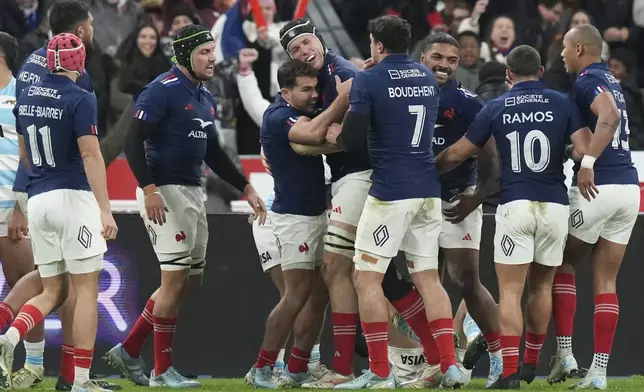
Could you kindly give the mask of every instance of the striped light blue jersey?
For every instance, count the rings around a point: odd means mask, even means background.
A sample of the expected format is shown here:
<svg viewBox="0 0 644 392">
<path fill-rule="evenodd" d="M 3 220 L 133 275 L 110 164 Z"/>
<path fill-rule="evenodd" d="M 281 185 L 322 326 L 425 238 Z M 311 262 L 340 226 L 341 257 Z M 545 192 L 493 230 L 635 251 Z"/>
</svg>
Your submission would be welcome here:
<svg viewBox="0 0 644 392">
<path fill-rule="evenodd" d="M 19 162 L 19 153 L 18 136 L 16 131 L 14 115 L 12 111 L 15 105 L 16 99 L 16 79 L 12 77 L 8 85 L 0 90 L 0 127 L 1 131 L 0 144 L 0 223 L 7 222 L 9 216 L 15 203 L 15 199 L 12 189 L 15 180 Z"/>
</svg>

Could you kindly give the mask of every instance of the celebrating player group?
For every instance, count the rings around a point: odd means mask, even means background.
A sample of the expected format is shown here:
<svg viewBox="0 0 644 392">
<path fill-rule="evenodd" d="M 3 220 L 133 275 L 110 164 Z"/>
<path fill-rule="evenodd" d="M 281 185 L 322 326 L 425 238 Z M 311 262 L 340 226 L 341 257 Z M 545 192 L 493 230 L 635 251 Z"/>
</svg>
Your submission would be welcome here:
<svg viewBox="0 0 644 392">
<path fill-rule="evenodd" d="M 198 25 L 184 26 L 174 38 L 176 64 L 139 93 L 123 149 L 138 183 L 137 204 L 161 268 L 161 282 L 126 339 L 104 354 L 107 362 L 135 384 L 152 387 L 191 388 L 202 384 L 183 376 L 172 364 L 172 344 L 182 298 L 200 286 L 206 262 L 208 230 L 201 180 L 204 164 L 245 195 L 253 210 L 253 231 L 264 272 L 269 273 L 280 292 L 280 301 L 269 314 L 256 362 L 244 378 L 251 386 L 268 389 L 287 387 L 330 389 L 458 388 L 469 384 L 472 369 L 486 352 L 491 364 L 486 389 L 519 389 L 521 381 L 532 383 L 552 313 L 558 349 L 548 381 L 554 384 L 576 376 L 575 389 L 607 389 L 606 371 L 619 313 L 615 281 L 639 210 L 639 182 L 628 148 L 628 118 L 621 86 L 600 60 L 602 37 L 592 25 L 576 26 L 565 35 L 562 56 L 569 72 L 579 75 L 569 96 L 545 88 L 539 80 L 544 70 L 537 50 L 519 45 L 507 56 L 508 93 L 485 103 L 452 78 L 459 62 L 459 43 L 448 34 L 432 34 L 424 44 L 420 64 L 409 57 L 410 23 L 396 16 L 383 16 L 369 22 L 371 57 L 362 71 L 329 49 L 311 21 L 297 18 L 281 28 L 280 43 L 291 59 L 279 68 L 277 78 L 282 92 L 273 103 L 266 102 L 260 131 L 263 159 L 275 182 L 268 216 L 262 199 L 221 149 L 215 127 L 215 100 L 202 83 L 214 77 L 215 41 L 208 30 Z M 43 318 L 57 309 L 63 325 L 63 360 L 56 390 L 103 392 L 121 387 L 90 376 L 97 322 L 98 277 L 107 240 L 115 239 L 118 229 L 111 212 L 96 121 L 96 98 L 85 68 L 86 48 L 92 43 L 92 17 L 86 5 L 78 0 L 61 0 L 52 7 L 50 18 L 54 37 L 25 61 L 17 80 L 10 76 L 17 45 L 12 37 L 0 33 L 0 84 L 0 132 L 0 166 L 17 179 L 0 190 L 0 249 L 12 290 L 0 305 L 0 327 L 11 326 L 0 338 L 0 390 L 28 388 L 43 381 Z M 587 372 L 579 368 L 572 351 L 576 263 L 590 254 L 593 262 L 595 300 L 593 361 Z M 498 304 L 478 279 L 483 199 L 500 191 L 493 251 L 500 292 Z M 319 364 L 319 339 L 330 302 L 334 358 L 330 368 Z M 463 301 L 455 314 L 439 273 L 440 249 L 447 270 Z M 154 366 L 148 377 L 140 349 L 150 334 L 154 341 Z M 13 374 L 13 349 L 24 338 L 27 355 L 24 368 Z M 402 250 L 411 281 L 405 280 L 391 261 Z M 568 158 L 575 162 L 573 184 L 568 192 L 562 167 Z M 354 352 L 369 359 L 369 368 L 355 377 Z M 331 168 L 331 204 L 327 200 L 325 164 Z M 521 302 L 527 279 L 528 297 L 524 315 Z M 287 362 L 283 356 L 289 336 L 293 343 Z M 519 349 L 525 326 L 525 350 L 521 362 Z"/>
</svg>

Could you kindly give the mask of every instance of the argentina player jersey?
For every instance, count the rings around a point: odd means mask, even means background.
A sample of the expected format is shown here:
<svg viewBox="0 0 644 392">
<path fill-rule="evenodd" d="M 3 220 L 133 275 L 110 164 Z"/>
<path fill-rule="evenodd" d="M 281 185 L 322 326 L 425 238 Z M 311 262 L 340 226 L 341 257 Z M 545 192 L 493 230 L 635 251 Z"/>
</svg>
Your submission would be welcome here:
<svg viewBox="0 0 644 392">
<path fill-rule="evenodd" d="M 154 182 L 157 186 L 169 184 L 195 186 L 201 186 L 202 168 L 209 138 L 218 138 L 214 127 L 215 115 L 215 102 L 211 94 L 200 85 L 196 85 L 180 70 L 175 65 L 170 71 L 162 74 L 144 88 L 138 95 L 134 109 L 134 118 L 157 124 L 157 127 L 146 143 L 147 163 Z M 192 151 L 189 155 L 184 154 L 186 150 Z"/>
<path fill-rule="evenodd" d="M 15 203 L 12 189 L 19 163 L 19 153 L 18 138 L 15 125 L 15 118 L 12 111 L 16 102 L 16 78 L 11 78 L 9 82 L 4 88 L 0 89 L 0 196 L 0 221 L 6 221 Z"/>
<path fill-rule="evenodd" d="M 626 102 L 620 84 L 610 72 L 607 63 L 593 63 L 581 71 L 573 86 L 570 97 L 577 105 L 588 127 L 593 131 L 597 123 L 597 117 L 590 108 L 596 96 L 606 91 L 611 92 L 621 116 L 621 120 L 611 142 L 597 159 L 594 165 L 595 185 L 614 184 L 639 184 L 637 171 L 633 165 L 629 145 L 629 138 L 630 130 L 628 124 L 628 114 L 626 108 Z M 579 169 L 579 163 L 574 166 L 575 175 L 572 182 L 576 185 L 576 174 Z"/>
<path fill-rule="evenodd" d="M 469 126 L 483 106 L 482 102 L 477 96 L 461 86 L 460 82 L 453 80 L 440 88 L 440 99 L 433 140 L 433 151 L 435 156 L 458 141 L 467 131 Z M 441 174 L 439 178 L 441 185 L 441 198 L 448 201 L 454 196 L 461 193 L 469 186 L 477 185 L 477 163 L 475 157 L 470 157 L 451 171 Z"/>
</svg>

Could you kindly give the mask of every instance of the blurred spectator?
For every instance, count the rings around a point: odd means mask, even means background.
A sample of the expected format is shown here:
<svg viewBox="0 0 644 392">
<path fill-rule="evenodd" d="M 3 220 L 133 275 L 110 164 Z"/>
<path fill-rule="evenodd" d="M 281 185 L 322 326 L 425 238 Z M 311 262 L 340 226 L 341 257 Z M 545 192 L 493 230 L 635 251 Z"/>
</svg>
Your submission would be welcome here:
<svg viewBox="0 0 644 392">
<path fill-rule="evenodd" d="M 454 7 L 452 11 L 449 30 L 450 34 L 456 37 L 459 31 L 459 29 L 463 21 L 471 16 L 472 8 L 467 2 L 463 1 L 458 1 L 454 3 Z"/>
<path fill-rule="evenodd" d="M 22 38 L 29 30 L 29 27 L 25 19 L 25 15 L 19 6 L 16 0 L 0 0 L 0 30 L 9 34 L 18 39 Z"/>
<path fill-rule="evenodd" d="M 510 91 L 506 83 L 506 71 L 507 67 L 503 63 L 492 61 L 484 64 L 479 71 L 479 77 L 480 83 L 475 92 L 482 100 L 487 101 L 498 97 L 508 91 Z"/>
<path fill-rule="evenodd" d="M 163 9 L 164 0 L 142 0 L 140 3 L 141 6 L 150 23 L 154 25 L 155 28 L 160 35 L 164 33 L 166 28 L 165 23 Z"/>
<path fill-rule="evenodd" d="M 630 148 L 633 150 L 644 150 L 644 102 L 642 94 L 636 83 L 636 61 L 635 54 L 623 48 L 619 48 L 611 51 L 611 56 L 608 62 L 611 72 L 619 82 L 624 94 L 624 98 L 626 102 L 628 119 L 628 127 L 630 130 Z"/>
<path fill-rule="evenodd" d="M 482 45 L 481 56 L 484 60 L 489 61 L 493 60 L 504 64 L 506 57 L 515 45 L 516 38 L 515 23 L 510 17 L 500 16 L 493 21 L 490 34 L 486 45 Z"/>
<path fill-rule="evenodd" d="M 479 70 L 485 62 L 480 56 L 481 50 L 481 42 L 480 38 L 476 33 L 469 31 L 465 31 L 458 35 L 457 37 L 460 47 L 460 57 L 459 64 L 454 77 L 465 87 L 471 91 L 475 91 L 479 85 Z"/>
<path fill-rule="evenodd" d="M 603 35 L 605 41 L 610 45 L 611 49 L 623 46 L 637 48 L 638 40 L 637 31 L 634 27 L 633 16 L 633 0 L 584 0 L 584 7 L 592 17 L 595 25 Z"/>
<path fill-rule="evenodd" d="M 49 26 L 48 13 L 47 13 L 37 28 L 24 35 L 19 41 L 18 52 L 15 64 L 14 73 L 17 73 L 28 56 L 34 51 L 44 46 L 44 45 L 51 37 L 51 31 Z"/>
<path fill-rule="evenodd" d="M 171 65 L 163 53 L 160 46 L 160 36 L 152 24 L 142 24 L 133 32 L 126 39 L 119 48 L 117 55 L 120 65 L 119 83 L 118 84 L 119 90 L 134 97 L 138 94 L 141 89 L 162 73 L 168 71 Z"/>
<path fill-rule="evenodd" d="M 548 49 L 559 32 L 560 28 L 560 20 L 563 9 L 563 0 L 539 0 L 537 8 L 538 14 L 528 22 L 531 25 L 530 30 L 526 30 L 526 35 L 520 43 L 530 45 L 539 51 L 542 61 L 542 66 L 546 64 Z"/>
<path fill-rule="evenodd" d="M 139 5 L 132 0 L 85 0 L 89 5 L 93 17 L 94 37 L 95 41 L 98 42 L 104 53 L 110 56 L 115 56 L 118 48 L 123 41 L 136 27 L 144 16 Z"/>
<path fill-rule="evenodd" d="M 641 28 L 644 28 L 644 0 L 633 0 L 633 20 L 635 24 L 636 25 Z"/>
<path fill-rule="evenodd" d="M 23 14 L 27 27 L 29 31 L 36 29 L 44 18 L 45 12 L 46 1 L 30 0 L 17 0 L 17 3 Z"/>
<path fill-rule="evenodd" d="M 199 24 L 199 20 L 195 15 L 191 7 L 186 4 L 179 4 L 170 11 L 168 20 L 169 22 L 168 29 L 162 36 L 160 40 L 161 47 L 164 54 L 167 58 L 171 58 L 174 54 L 172 46 L 173 37 L 182 27 L 193 24 Z"/>
<path fill-rule="evenodd" d="M 481 16 L 486 10 L 488 6 L 488 0 L 477 0 L 471 12 L 470 11 L 470 16 L 462 20 L 457 30 L 457 34 L 466 31 L 471 31 L 475 33 L 480 35 L 480 30 L 479 21 Z"/>
</svg>

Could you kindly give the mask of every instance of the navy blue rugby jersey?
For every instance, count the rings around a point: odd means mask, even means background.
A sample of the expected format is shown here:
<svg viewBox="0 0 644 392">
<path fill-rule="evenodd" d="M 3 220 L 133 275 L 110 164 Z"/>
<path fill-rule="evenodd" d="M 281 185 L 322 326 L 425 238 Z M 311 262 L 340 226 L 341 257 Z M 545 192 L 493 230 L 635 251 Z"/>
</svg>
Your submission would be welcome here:
<svg viewBox="0 0 644 392">
<path fill-rule="evenodd" d="M 86 91 L 69 78 L 63 75 L 47 74 L 38 82 L 23 90 L 16 103 L 14 110 L 17 131 L 24 139 L 31 166 L 29 177 L 28 192 L 29 197 L 49 191 L 61 189 L 84 190 L 91 191 L 85 172 L 82 158 L 79 149 L 77 139 L 83 136 L 97 135 L 97 103 L 94 95 Z"/>
<path fill-rule="evenodd" d="M 305 156 L 296 154 L 290 146 L 289 131 L 302 113 L 288 104 L 282 97 L 278 97 L 264 112 L 262 126 L 260 130 L 260 140 L 266 157 L 269 163 L 274 181 L 275 196 L 271 207 L 272 211 L 277 213 L 310 216 L 317 216 L 325 212 L 327 208 L 326 197 L 326 189 L 322 156 Z"/>
<path fill-rule="evenodd" d="M 46 46 L 45 46 L 31 53 L 25 61 L 17 74 L 16 87 L 16 96 L 19 96 L 24 89 L 41 80 L 43 76 L 49 74 L 46 56 Z M 17 192 L 27 192 L 27 187 L 29 180 L 29 175 L 28 171 L 20 161 L 14 185 L 13 190 Z M 91 79 L 86 71 L 77 79 L 76 83 L 84 90 L 93 94 L 94 91 Z"/>
<path fill-rule="evenodd" d="M 632 162 L 629 146 L 629 135 L 628 116 L 623 92 L 619 83 L 611 73 L 606 63 L 594 63 L 585 68 L 580 74 L 573 85 L 570 96 L 577 106 L 588 127 L 594 132 L 598 117 L 591 111 L 591 105 L 597 95 L 605 91 L 611 92 L 621 115 L 621 120 L 612 140 L 594 164 L 595 180 L 595 185 L 614 184 L 639 184 L 638 173 Z M 573 184 L 576 184 L 576 175 L 580 166 L 578 162 L 574 167 Z"/>
<path fill-rule="evenodd" d="M 564 94 L 548 89 L 539 81 L 526 81 L 517 84 L 507 93 L 496 99 L 487 102 L 481 112 L 477 115 L 466 136 L 474 144 L 481 147 L 494 135 L 497 144 L 501 163 L 501 204 L 516 200 L 525 200 L 557 203 L 565 205 L 569 204 L 563 168 L 565 146 L 570 143 L 570 135 L 585 126 L 577 108 Z"/>
<path fill-rule="evenodd" d="M 457 141 L 464 135 L 476 116 L 483 106 L 483 102 L 473 93 L 461 86 L 460 82 L 453 80 L 440 87 L 440 99 L 433 140 L 433 151 L 435 156 Z M 477 184 L 477 165 L 476 156 L 469 158 L 451 171 L 441 174 L 439 178 L 441 185 L 441 196 L 443 200 L 449 200 L 454 196 L 461 193 L 468 187 Z"/>
<path fill-rule="evenodd" d="M 196 85 L 174 65 L 169 71 L 160 75 L 153 81 L 143 88 L 137 97 L 134 109 L 134 118 L 153 123 L 156 127 L 145 144 L 147 164 L 156 186 L 172 184 L 177 185 L 200 186 L 203 172 L 203 165 L 209 138 L 216 138 L 217 134 L 214 126 L 216 105 L 212 94 L 200 84 Z"/>
<path fill-rule="evenodd" d="M 318 90 L 320 94 L 320 99 L 318 105 L 320 109 L 326 110 L 337 97 L 336 83 L 335 78 L 336 74 L 343 81 L 353 78 L 358 74 L 359 70 L 349 61 L 331 51 L 326 54 L 323 68 L 318 73 Z M 353 152 L 350 154 L 343 151 L 327 155 L 327 163 L 331 170 L 333 182 L 337 181 L 346 175 L 352 173 L 370 169 L 371 167 L 367 153 Z"/>
<path fill-rule="evenodd" d="M 360 113 L 369 117 L 371 125 L 367 136 L 369 155 L 373 167 L 372 184 L 369 194 L 379 200 L 388 201 L 418 198 L 440 197 L 439 175 L 432 149 L 432 142 L 439 103 L 439 89 L 435 76 L 423 65 L 416 63 L 407 55 L 387 55 L 377 66 L 357 74 L 352 86 L 350 111 Z"/>
</svg>

